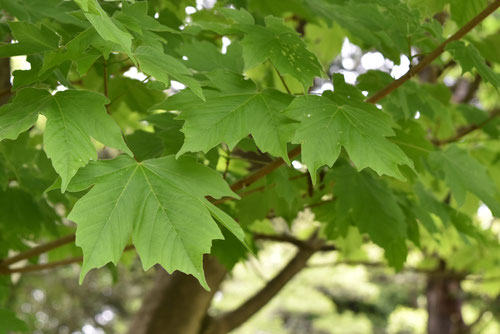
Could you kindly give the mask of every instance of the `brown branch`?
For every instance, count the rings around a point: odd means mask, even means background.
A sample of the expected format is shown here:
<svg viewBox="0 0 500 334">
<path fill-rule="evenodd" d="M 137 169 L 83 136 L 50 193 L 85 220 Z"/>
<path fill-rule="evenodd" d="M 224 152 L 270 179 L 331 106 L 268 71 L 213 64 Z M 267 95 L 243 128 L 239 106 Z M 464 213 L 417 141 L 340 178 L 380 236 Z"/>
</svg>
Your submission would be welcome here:
<svg viewBox="0 0 500 334">
<path fill-rule="evenodd" d="M 307 240 L 301 240 L 291 235 L 285 234 L 275 234 L 277 235 L 257 233 L 253 235 L 254 240 L 263 240 L 279 242 L 289 243 L 294 245 L 299 248 L 311 248 L 311 243 Z M 328 245 L 324 244 L 314 250 L 318 251 L 334 251 L 338 249 L 333 245 Z"/>
<path fill-rule="evenodd" d="M 238 194 L 241 198 L 243 198 L 252 194 L 255 193 L 259 192 L 275 187 L 276 185 L 277 184 L 273 183 L 272 184 L 260 186 Z M 234 198 L 232 197 L 223 197 L 223 198 L 216 200 L 212 200 L 212 203 L 215 205 L 221 204 L 228 201 L 234 200 Z M 295 180 L 304 177 L 306 177 L 310 174 L 306 173 L 296 175 L 289 178 L 288 180 Z"/>
<path fill-rule="evenodd" d="M 476 318 L 473 322 L 467 325 L 466 323 L 466 326 L 469 331 L 470 331 L 479 324 L 485 315 L 488 311 L 488 309 L 484 309 L 480 311 L 480 312 Z"/>
<path fill-rule="evenodd" d="M 459 80 L 457 81 L 456 88 L 452 97 L 452 101 L 459 104 L 461 103 L 466 104 L 470 102 L 474 98 L 482 80 L 480 75 L 476 74 L 473 81 L 471 82 L 465 79 Z M 461 88 L 465 85 L 465 89 Z"/>
<path fill-rule="evenodd" d="M 332 261 L 330 262 L 319 263 L 308 265 L 308 268 L 334 266 L 338 265 L 355 266 L 362 266 L 374 268 L 388 269 L 390 268 L 387 263 L 383 262 L 365 261 L 359 260 L 361 261 L 343 260 Z M 396 273 L 396 274 L 404 272 L 421 273 L 426 274 L 434 271 L 431 270 L 424 269 L 413 267 L 405 267 Z"/>
<path fill-rule="evenodd" d="M 12 257 L 5 259 L 0 262 L 0 266 L 5 267 L 23 260 L 31 258 L 37 256 L 53 249 L 57 248 L 75 241 L 75 234 L 71 234 L 63 237 L 59 239 L 34 247 L 26 251 L 20 253 Z"/>
<path fill-rule="evenodd" d="M 4 269 L 0 268 L 0 275 L 9 275 L 15 273 L 24 273 L 40 271 L 48 269 L 52 269 L 58 267 L 74 263 L 78 263 L 83 261 L 83 257 L 81 256 L 51 262 L 42 264 L 28 265 L 23 267 L 15 268 L 9 269 L 11 268 Z M 124 248 L 123 252 L 127 252 L 136 248 L 132 245 L 130 245 Z"/>
<path fill-rule="evenodd" d="M 434 145 L 439 146 L 459 141 L 461 138 L 474 131 L 482 128 L 490 122 L 500 115 L 500 109 L 496 109 L 490 113 L 487 119 L 480 123 L 476 124 L 472 124 L 465 126 L 461 127 L 457 130 L 456 134 L 448 138 L 440 140 L 438 139 L 433 139 L 431 140 Z"/>
<path fill-rule="evenodd" d="M 481 12 L 462 27 L 457 32 L 451 36 L 425 57 L 414 67 L 413 67 L 403 76 L 397 80 L 394 81 L 378 92 L 365 101 L 367 102 L 376 103 L 421 71 L 438 57 L 441 55 L 445 48 L 450 42 L 458 40 L 462 38 L 483 20 L 497 9 L 500 5 L 500 0 L 495 0 Z"/>
<path fill-rule="evenodd" d="M 284 160 L 280 158 L 275 160 L 248 176 L 232 185 L 231 188 L 233 191 L 237 191 L 250 185 L 257 181 L 263 177 L 269 174 L 284 164 Z M 288 154 L 290 160 L 291 160 L 300 154 L 301 150 L 300 146 L 298 146 L 292 150 Z"/>
<path fill-rule="evenodd" d="M 314 253 L 322 247 L 322 241 L 314 237 L 306 241 L 308 247 L 300 247 L 292 260 L 272 279 L 259 291 L 236 309 L 213 319 L 208 323 L 206 328 L 201 332 L 204 334 L 222 334 L 227 333 L 244 323 L 255 314 L 273 298 L 277 295 L 286 284 L 291 281 L 296 274 L 306 267 L 307 262 Z"/>
</svg>

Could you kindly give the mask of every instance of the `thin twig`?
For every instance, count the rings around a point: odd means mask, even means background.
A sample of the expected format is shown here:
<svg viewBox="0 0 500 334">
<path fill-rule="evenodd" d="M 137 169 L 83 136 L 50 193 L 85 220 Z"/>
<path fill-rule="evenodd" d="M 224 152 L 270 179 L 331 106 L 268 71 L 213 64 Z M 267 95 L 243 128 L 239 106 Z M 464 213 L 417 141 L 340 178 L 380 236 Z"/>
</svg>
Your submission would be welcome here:
<svg viewBox="0 0 500 334">
<path fill-rule="evenodd" d="M 40 271 L 48 269 L 52 269 L 58 267 L 74 263 L 78 263 L 83 261 L 83 257 L 79 256 L 58 261 L 55 261 L 47 263 L 41 264 L 29 265 L 22 267 L 3 270 L 0 269 L 0 275 L 7 275 L 15 273 L 24 273 Z M 135 249 L 134 245 L 130 245 L 124 248 L 123 252 L 126 252 Z"/>
<path fill-rule="evenodd" d="M 0 266 L 8 266 L 17 262 L 37 256 L 53 249 L 57 248 L 75 241 L 75 235 L 71 234 L 63 237 L 59 239 L 34 247 L 26 251 L 20 253 L 10 258 L 5 259 L 0 262 Z"/>
<path fill-rule="evenodd" d="M 317 247 L 310 244 L 308 240 L 301 240 L 291 235 L 287 234 L 267 234 L 257 233 L 252 237 L 256 240 L 263 240 L 279 242 L 289 243 L 294 245 L 299 248 L 303 248 L 305 249 L 313 247 L 318 251 L 333 251 L 337 250 L 337 247 L 333 245 L 322 244 L 321 246 Z"/>
<path fill-rule="evenodd" d="M 400 78 L 394 81 L 378 92 L 365 101 L 367 102 L 374 103 L 379 101 L 417 74 L 417 73 L 421 71 L 443 53 L 445 48 L 450 42 L 458 40 L 465 36 L 469 32 L 500 6 L 500 0 L 495 0 L 481 12 L 462 27 L 457 32 L 447 39 L 429 54 L 420 61 L 416 66 L 412 68 L 404 75 Z"/>
<path fill-rule="evenodd" d="M 477 124 L 473 124 L 459 128 L 456 133 L 456 134 L 448 138 L 440 140 L 438 139 L 433 139 L 431 140 L 434 145 L 439 146 L 459 141 L 461 138 L 474 131 L 482 128 L 490 122 L 500 115 L 500 109 L 496 109 L 490 113 L 487 119 L 482 122 Z"/>
</svg>

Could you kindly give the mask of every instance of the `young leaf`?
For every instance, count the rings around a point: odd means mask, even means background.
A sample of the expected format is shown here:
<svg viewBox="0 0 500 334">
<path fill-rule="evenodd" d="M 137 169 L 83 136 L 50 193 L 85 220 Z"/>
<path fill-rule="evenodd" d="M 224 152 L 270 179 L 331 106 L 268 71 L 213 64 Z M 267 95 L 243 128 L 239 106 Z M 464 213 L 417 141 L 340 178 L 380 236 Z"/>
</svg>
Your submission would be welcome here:
<svg viewBox="0 0 500 334">
<path fill-rule="evenodd" d="M 196 277 L 204 287 L 209 289 L 203 274 L 202 255 L 208 253 L 214 239 L 222 239 L 222 235 L 211 215 L 221 222 L 242 242 L 244 235 L 236 222 L 209 203 L 204 197 L 209 196 L 216 198 L 227 196 L 237 197 L 218 173 L 187 158 L 176 159 L 172 156 L 148 160 L 138 163 L 126 156 L 120 156 L 113 160 L 93 162 L 79 172 L 73 179 L 68 188 L 72 191 L 80 191 L 94 184 L 91 190 L 76 203 L 68 218 L 78 223 L 76 244 L 83 249 L 84 259 L 81 276 L 81 281 L 90 269 L 100 267 L 109 262 L 117 263 L 124 248 L 131 236 L 145 270 L 157 263 L 161 264 L 168 272 L 178 270 Z"/>
<path fill-rule="evenodd" d="M 103 39 L 120 45 L 124 52 L 128 54 L 132 60 L 132 49 L 131 51 L 132 41 L 132 36 L 128 33 L 118 28 L 112 20 L 102 8 L 96 0 L 75 0 L 82 10 L 85 16 Z"/>
<path fill-rule="evenodd" d="M 309 170 L 314 184 L 316 180 L 316 170 L 323 165 L 333 166 L 340 153 L 341 147 L 345 148 L 358 170 L 369 167 L 376 171 L 379 175 L 386 174 L 400 179 L 404 179 L 397 165 L 406 165 L 413 166 L 412 162 L 397 145 L 390 142 L 386 137 L 394 135 L 389 117 L 373 106 L 365 103 L 347 104 L 339 106 L 326 96 L 330 93 L 326 92 L 323 96 L 309 96 L 297 97 L 283 113 L 288 116 L 301 122 L 293 138 L 293 142 L 302 145 L 302 157 Z"/>
<path fill-rule="evenodd" d="M 317 76 L 322 76 L 322 68 L 316 56 L 307 49 L 305 44 L 293 29 L 285 25 L 281 19 L 269 16 L 265 18 L 266 27 L 246 24 L 237 27 L 246 34 L 241 43 L 243 47 L 243 56 L 245 63 L 245 70 L 252 68 L 268 59 L 269 59 L 282 75 L 289 74 L 298 80 L 303 86 L 306 92 L 313 83 L 313 79 Z"/>
<path fill-rule="evenodd" d="M 462 150 L 455 145 L 451 145 L 446 150 L 432 152 L 429 156 L 429 161 L 432 169 L 440 172 L 444 174 L 446 183 L 450 188 L 458 204 L 460 205 L 464 204 L 467 190 L 475 195 L 488 206 L 496 217 L 500 217 L 500 204 L 495 198 L 497 191 L 494 183 L 488 175 L 484 166 L 470 156 L 466 151 Z"/>
<path fill-rule="evenodd" d="M 476 47 L 471 44 L 467 45 L 460 41 L 453 41 L 447 45 L 446 49 L 452 53 L 454 59 L 459 62 L 463 73 L 467 72 L 471 72 L 474 66 L 481 77 L 485 82 L 489 82 L 496 87 L 500 87 L 500 75 L 492 70 L 492 68 L 487 65 L 484 59 L 476 48 Z"/>
<path fill-rule="evenodd" d="M 0 58 L 21 55 L 28 55 L 40 52 L 57 49 L 60 37 L 55 32 L 43 25 L 40 28 L 33 24 L 25 22 L 8 22 L 14 39 L 18 41 L 18 43 L 12 44 L 5 44 L 0 46 Z"/>
<path fill-rule="evenodd" d="M 0 140 L 7 139 L 16 139 L 20 133 L 24 132 L 34 125 L 37 120 L 39 114 L 43 109 L 46 103 L 51 97 L 50 93 L 46 90 L 33 88 L 26 88 L 19 91 L 11 102 L 0 107 Z"/>
<path fill-rule="evenodd" d="M 68 90 L 56 93 L 46 105 L 43 113 L 48 117 L 44 135 L 44 148 L 48 156 L 52 161 L 54 168 L 61 177 L 62 181 L 61 190 L 64 192 L 69 182 L 79 169 L 87 164 L 89 160 L 97 160 L 96 150 L 90 138 L 91 137 L 106 145 L 122 150 L 128 154 L 133 155 L 124 142 L 120 129 L 113 120 L 106 112 L 104 105 L 109 101 L 103 95 L 89 91 Z"/>
<path fill-rule="evenodd" d="M 336 197 L 335 204 L 335 219 L 330 223 L 342 225 L 356 225 L 362 233 L 367 233 L 373 241 L 385 250 L 385 255 L 391 265 L 400 270 L 406 258 L 407 250 L 405 240 L 407 236 L 407 228 L 404 215 L 392 191 L 388 187 L 366 172 L 358 172 L 347 165 L 334 169 L 332 176 L 335 183 L 333 190 Z"/>
<path fill-rule="evenodd" d="M 185 65 L 175 58 L 160 51 L 152 47 L 146 46 L 141 46 L 136 50 L 135 55 L 139 63 L 141 70 L 148 74 L 153 76 L 166 85 L 170 84 L 169 75 L 173 79 L 184 84 L 189 88 L 199 97 L 204 100 L 203 92 L 199 83 L 192 77 L 192 73 Z"/>
<path fill-rule="evenodd" d="M 460 26 L 464 25 L 475 16 L 480 12 L 487 6 L 488 2 L 487 0 L 471 0 L 467 1 L 455 0 L 449 0 L 450 6 L 450 10 L 452 19 Z"/>
</svg>

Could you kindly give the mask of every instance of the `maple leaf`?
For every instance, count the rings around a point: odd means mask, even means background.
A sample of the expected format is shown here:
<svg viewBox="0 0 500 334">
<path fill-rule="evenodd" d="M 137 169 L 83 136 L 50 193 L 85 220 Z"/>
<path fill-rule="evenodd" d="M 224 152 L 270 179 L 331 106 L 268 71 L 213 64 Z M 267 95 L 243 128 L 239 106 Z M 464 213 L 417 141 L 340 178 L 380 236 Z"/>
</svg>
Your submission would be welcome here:
<svg viewBox="0 0 500 334">
<path fill-rule="evenodd" d="M 110 101 L 101 94 L 95 92 L 79 90 L 66 90 L 53 95 L 42 89 L 26 88 L 19 91 L 13 101 L 0 109 L 0 139 L 6 138 L 15 139 L 20 133 L 25 131 L 34 125 L 40 112 L 48 118 L 44 134 L 44 148 L 56 171 L 62 178 L 62 191 L 64 191 L 72 176 L 77 172 L 78 168 L 85 166 L 89 160 L 97 160 L 96 149 L 90 137 L 94 138 L 102 143 L 121 150 L 127 153 L 132 154 L 124 142 L 120 129 L 113 120 L 106 112 L 104 105 Z"/>
<path fill-rule="evenodd" d="M 282 75 L 289 74 L 298 80 L 303 86 L 305 92 L 313 83 L 313 79 L 317 76 L 322 76 L 323 73 L 321 65 L 316 56 L 307 49 L 305 44 L 293 29 L 283 24 L 283 20 L 272 16 L 265 17 L 266 28 L 259 25 L 241 24 L 236 27 L 246 33 L 241 42 L 243 49 L 243 56 L 245 63 L 245 70 L 252 68 L 268 59 L 269 59 L 276 68 Z"/>
<path fill-rule="evenodd" d="M 122 155 L 112 160 L 92 162 L 74 177 L 68 187 L 69 191 L 81 191 L 94 184 L 91 190 L 76 203 L 68 218 L 77 223 L 76 244 L 82 248 L 84 255 L 81 277 L 81 282 L 89 269 L 101 267 L 109 262 L 117 263 L 127 242 L 131 237 L 143 264 L 145 271 L 158 262 L 170 273 L 176 270 L 195 276 L 206 289 L 208 288 L 203 272 L 203 254 L 209 253 L 213 239 L 223 239 L 222 234 L 213 217 L 244 243 L 244 233 L 236 222 L 221 210 L 208 201 L 205 196 L 216 198 L 227 196 L 237 197 L 217 172 L 194 162 L 189 158 L 181 158 L 177 160 L 172 156 L 148 160 L 138 163 L 129 157 Z"/>
<path fill-rule="evenodd" d="M 186 90 L 173 96 L 153 109 L 176 110 L 181 111 L 179 118 L 185 121 L 182 131 L 185 135 L 184 145 L 177 154 L 178 157 L 185 152 L 207 151 L 221 143 L 226 143 L 231 150 L 242 139 L 248 135 L 252 135 L 259 149 L 281 157 L 288 162 L 287 149 L 286 145 L 293 133 L 294 121 L 280 113 L 292 100 L 291 96 L 280 92 L 274 89 L 267 89 L 261 92 L 257 92 L 254 83 L 235 74 L 230 76 L 232 84 L 223 84 L 226 89 L 222 91 L 205 89 L 206 102 L 202 101 Z"/>
<path fill-rule="evenodd" d="M 405 165 L 413 166 L 413 162 L 408 158 L 398 146 L 389 141 L 386 137 L 394 136 L 394 132 L 391 127 L 390 117 L 368 103 L 357 103 L 345 104 L 340 106 L 329 98 L 331 92 L 326 92 L 321 96 L 309 96 L 297 97 L 283 113 L 287 116 L 301 122 L 291 141 L 302 145 L 302 158 L 309 170 L 314 183 L 317 169 L 323 165 L 332 166 L 338 158 L 343 146 L 359 171 L 368 166 L 380 175 L 384 174 L 404 180 L 398 166 Z"/>
</svg>

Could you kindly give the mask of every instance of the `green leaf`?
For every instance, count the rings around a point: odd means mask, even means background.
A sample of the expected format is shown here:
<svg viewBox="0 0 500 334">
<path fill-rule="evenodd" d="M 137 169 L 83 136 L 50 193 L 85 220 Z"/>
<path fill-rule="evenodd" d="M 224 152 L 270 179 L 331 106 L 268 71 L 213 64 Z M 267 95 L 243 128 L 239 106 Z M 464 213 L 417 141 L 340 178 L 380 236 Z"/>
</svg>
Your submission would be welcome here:
<svg viewBox="0 0 500 334">
<path fill-rule="evenodd" d="M 20 133 L 24 132 L 34 125 L 37 120 L 39 113 L 43 110 L 46 101 L 48 101 L 51 97 L 50 93 L 46 90 L 33 88 L 24 88 L 26 89 L 19 90 L 13 100 L 9 103 L 0 107 L 0 140 L 7 139 L 16 139 Z"/>
<path fill-rule="evenodd" d="M 6 334 L 11 333 L 14 331 L 19 332 L 25 332 L 29 330 L 25 322 L 17 318 L 15 313 L 9 310 L 5 309 L 0 309 L 0 334 Z"/>
<path fill-rule="evenodd" d="M 186 137 L 183 145 L 177 156 L 187 152 L 207 151 L 221 143 L 226 143 L 232 150 L 238 142 L 251 133 L 258 147 L 264 152 L 268 152 L 275 156 L 279 156 L 288 162 L 287 148 L 286 144 L 292 136 L 294 121 L 279 113 L 293 100 L 291 96 L 272 89 L 256 92 L 254 84 L 250 81 L 243 81 L 240 86 L 234 85 L 231 92 L 227 90 L 221 91 L 205 90 L 206 102 L 201 101 L 188 91 L 184 91 L 169 98 L 155 108 L 170 110 L 177 110 L 182 111 L 179 118 L 185 121 L 182 131 Z"/>
<path fill-rule="evenodd" d="M 126 156 L 120 156 L 113 160 L 93 162 L 79 172 L 73 179 L 68 188 L 72 191 L 80 191 L 94 184 L 91 190 L 76 203 L 68 218 L 78 224 L 76 242 L 83 250 L 84 258 L 81 276 L 81 281 L 90 269 L 100 267 L 109 262 L 117 263 L 127 242 L 131 237 L 141 259 L 145 270 L 158 263 L 169 272 L 176 270 L 195 276 L 206 289 L 209 289 L 203 274 L 202 255 L 209 252 L 213 239 L 222 239 L 222 235 L 211 215 L 225 225 L 242 243 L 244 235 L 237 223 L 206 200 L 205 196 L 216 198 L 227 196 L 237 197 L 218 173 L 187 158 L 176 159 L 172 156 L 149 160 L 139 163 Z"/>
<path fill-rule="evenodd" d="M 401 54 L 405 54 L 408 50 L 408 38 L 416 34 L 424 32 L 420 28 L 418 11 L 412 11 L 404 2 L 397 0 L 383 0 L 361 1 L 352 0 L 344 1 L 312 0 L 308 0 L 307 3 L 316 13 L 318 17 L 324 17 L 327 23 L 334 22 L 350 32 L 349 38 L 362 47 L 370 48 L 374 47 L 397 64 L 399 64 Z"/>
<path fill-rule="evenodd" d="M 174 154 L 178 152 L 182 146 L 184 142 L 184 136 L 181 130 L 182 125 L 182 121 L 177 120 L 175 119 L 176 115 L 171 113 L 165 112 L 167 113 L 162 113 L 154 114 L 146 118 L 146 121 L 153 124 L 155 128 L 155 133 L 163 140 L 163 144 L 165 149 L 164 154 L 169 155 Z"/>
<path fill-rule="evenodd" d="M 487 205 L 496 217 L 500 217 L 500 203 L 495 199 L 495 195 L 499 192 L 494 183 L 488 175 L 485 167 L 472 157 L 465 151 L 454 145 L 450 145 L 446 150 L 432 152 L 429 156 L 430 165 L 433 171 L 443 173 L 446 183 L 450 188 L 458 204 L 463 205 L 465 201 L 466 192 L 471 192 Z"/>
<path fill-rule="evenodd" d="M 238 43 L 234 42 L 227 49 L 226 54 L 222 54 L 218 48 L 212 43 L 205 41 L 198 41 L 193 39 L 193 40 L 182 43 L 176 50 L 178 53 L 186 57 L 185 63 L 188 67 L 198 71 L 211 71 L 223 69 L 227 69 L 239 73 L 243 73 L 243 67 L 242 48 Z"/>
<path fill-rule="evenodd" d="M 154 77 L 168 86 L 170 83 L 170 77 L 175 80 L 184 84 L 195 94 L 202 99 L 204 99 L 203 93 L 200 84 L 192 77 L 192 73 L 185 65 L 175 58 L 160 51 L 152 47 L 146 46 L 141 46 L 136 50 L 135 55 L 143 72 Z"/>
<path fill-rule="evenodd" d="M 481 11 L 487 7 L 488 1 L 486 0 L 469 0 L 465 1 L 461 0 L 449 0 L 450 6 L 451 16 L 454 21 L 460 26 L 464 25 Z"/>
<path fill-rule="evenodd" d="M 38 205 L 35 201 L 34 198 L 27 193 L 17 188 L 8 188 L 4 191 L 0 190 L 0 208 L 3 213 L 0 219 L 0 229 L 1 233 L 4 237 L 9 236 L 13 239 L 16 235 L 27 236 L 30 234 L 35 234 L 40 231 L 43 222 L 43 218 Z"/>
<path fill-rule="evenodd" d="M 132 134 L 125 137 L 126 142 L 131 151 L 134 153 L 134 157 L 137 161 L 141 161 L 152 158 L 156 158 L 161 156 L 164 150 L 164 146 L 162 138 L 153 133 L 148 132 L 140 130 L 137 130 Z"/>
<path fill-rule="evenodd" d="M 123 3 L 121 11 L 116 13 L 112 18 L 115 18 L 127 27 L 128 29 L 133 30 L 141 34 L 144 34 L 144 30 L 159 31 L 165 31 L 175 33 L 179 32 L 169 27 L 162 24 L 157 20 L 147 14 L 148 10 L 148 1 L 142 1 L 129 4 L 126 2 Z"/>
<path fill-rule="evenodd" d="M 460 41 L 453 41 L 447 45 L 445 49 L 451 52 L 455 60 L 459 62 L 463 73 L 472 71 L 472 68 L 475 68 L 481 77 L 485 82 L 489 82 L 496 87 L 500 87 L 500 75 L 492 70 L 492 68 L 487 65 L 484 59 L 479 52 L 476 47 L 471 44 L 466 45 Z"/>
<path fill-rule="evenodd" d="M 91 137 L 104 144 L 121 150 L 131 155 L 132 153 L 125 144 L 120 129 L 113 120 L 106 112 L 104 105 L 109 102 L 107 98 L 100 94 L 89 91 L 68 90 L 56 93 L 46 105 L 43 112 L 47 119 L 44 135 L 44 148 L 55 169 L 62 179 L 61 189 L 64 192 L 69 182 L 79 169 L 87 164 L 89 160 L 97 160 L 96 149 L 90 138 Z"/>
<path fill-rule="evenodd" d="M 132 52 L 131 48 L 132 44 L 132 36 L 128 33 L 118 28 L 112 20 L 102 8 L 96 0 L 75 0 L 75 1 L 83 11 L 85 16 L 103 39 L 120 45 L 124 52 L 128 54 L 132 60 Z"/>
<path fill-rule="evenodd" d="M 284 25 L 283 20 L 275 17 L 269 16 L 265 18 L 266 27 L 246 24 L 237 27 L 246 34 L 240 44 L 243 46 L 243 56 L 245 63 L 245 70 L 250 69 L 269 59 L 276 68 L 282 75 L 289 74 L 298 80 L 303 86 L 306 92 L 313 83 L 313 79 L 317 76 L 321 77 L 323 73 L 321 65 L 315 55 L 309 51 L 303 41 L 292 28 Z"/>
<path fill-rule="evenodd" d="M 89 47 L 98 41 L 102 41 L 101 37 L 99 36 L 94 28 L 90 27 L 77 35 L 64 46 L 55 51 L 47 52 L 44 56 L 43 65 L 38 74 L 42 76 L 50 70 L 59 65 L 67 61 L 71 61 L 77 64 L 79 74 L 84 74 L 88 68 L 101 54 L 96 50 Z M 82 66 L 86 64 L 88 66 Z"/>
<path fill-rule="evenodd" d="M 111 114 L 115 108 L 120 109 L 120 103 L 115 102 L 123 102 L 133 111 L 144 113 L 146 113 L 150 107 L 163 101 L 165 97 L 165 93 L 149 89 L 146 83 L 136 80 L 124 77 L 118 77 L 112 78 L 108 81 L 109 89 L 108 96 L 111 101 L 117 101 L 110 104 Z"/>
<path fill-rule="evenodd" d="M 425 170 L 424 165 L 424 160 L 433 149 L 433 145 L 426 139 L 426 132 L 417 122 L 408 120 L 400 123 L 401 127 L 395 130 L 396 136 L 391 138 L 390 141 L 398 145 L 402 150 L 413 162 L 416 170 L 422 172 Z"/>
<path fill-rule="evenodd" d="M 380 175 L 384 174 L 405 180 L 397 165 L 413 166 L 412 162 L 397 145 L 389 141 L 386 137 L 395 135 L 391 125 L 390 117 L 372 105 L 365 103 L 353 103 L 340 106 L 327 97 L 332 93 L 326 92 L 323 96 L 309 96 L 297 97 L 283 113 L 288 116 L 301 122 L 293 138 L 293 142 L 302 145 L 302 159 L 308 168 L 314 183 L 316 182 L 316 170 L 323 165 L 333 166 L 341 151 L 341 147 L 345 148 L 358 170 L 369 167 L 376 171 Z"/>
<path fill-rule="evenodd" d="M 398 269 L 402 269 L 407 253 L 407 249 L 405 241 L 407 234 L 407 228 L 404 215 L 395 196 L 387 186 L 366 172 L 358 172 L 350 166 L 340 166 L 333 171 L 332 178 L 335 183 L 333 191 L 336 198 L 334 202 L 335 208 L 335 215 L 330 224 L 347 225 L 356 225 L 362 233 L 367 233 L 373 241 L 385 250 L 385 256 L 391 265 Z"/>
<path fill-rule="evenodd" d="M 39 26 L 26 22 L 8 22 L 14 39 L 18 41 L 18 43 L 0 45 L 0 58 L 9 57 L 20 55 L 28 55 L 40 52 L 51 50 L 58 48 L 59 41 L 60 37 L 53 31 L 44 25 Z"/>
</svg>

